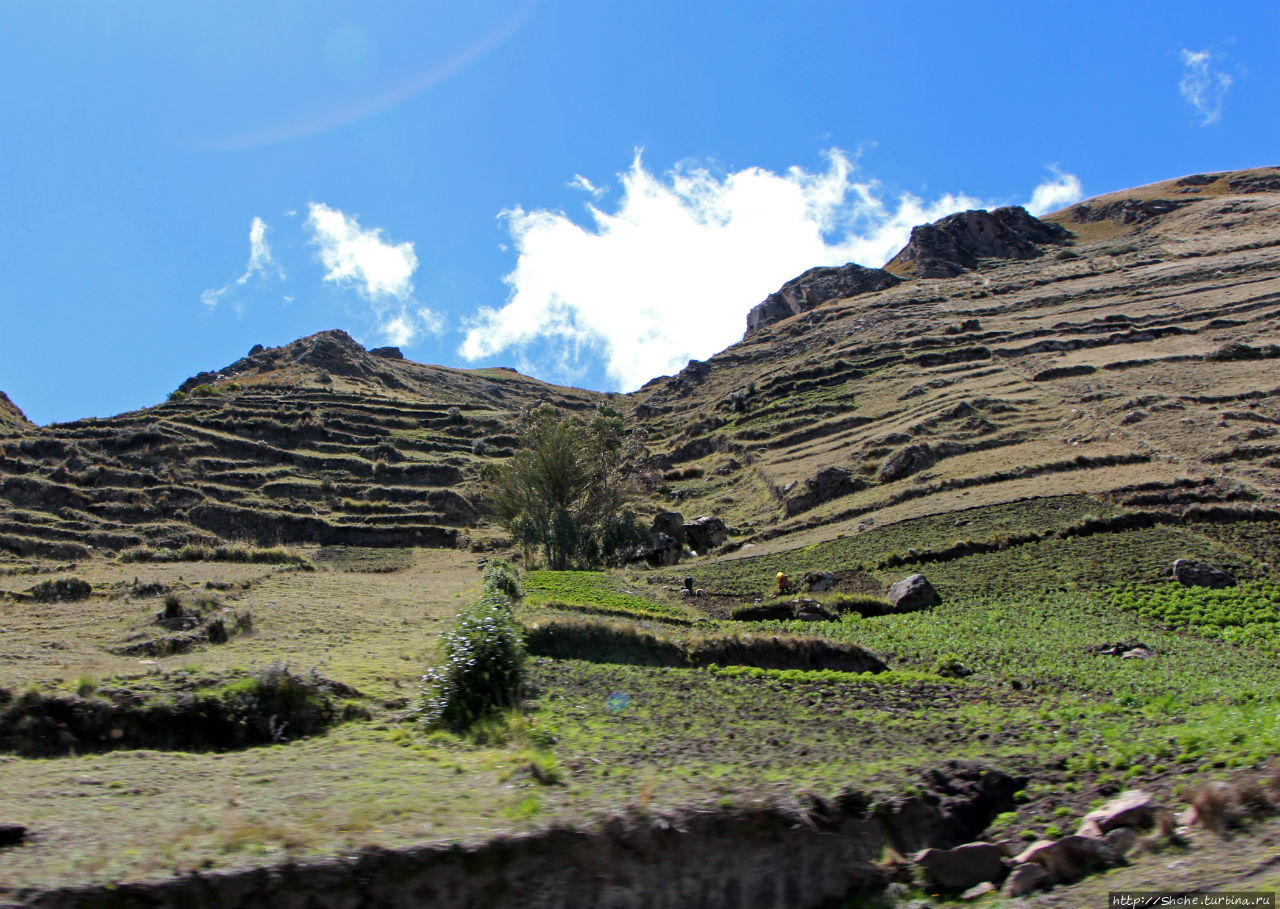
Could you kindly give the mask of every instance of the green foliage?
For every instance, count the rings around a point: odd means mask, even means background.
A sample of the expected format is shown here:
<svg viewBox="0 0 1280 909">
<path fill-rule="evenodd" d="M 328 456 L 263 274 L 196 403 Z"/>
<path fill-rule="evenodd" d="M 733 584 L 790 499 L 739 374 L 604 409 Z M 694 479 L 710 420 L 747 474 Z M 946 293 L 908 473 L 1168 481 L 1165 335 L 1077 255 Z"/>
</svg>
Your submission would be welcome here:
<svg viewBox="0 0 1280 909">
<path fill-rule="evenodd" d="M 686 619 L 686 615 L 677 608 L 625 590 L 614 577 L 600 572 L 580 571 L 531 571 L 525 575 L 526 601 L 527 605 L 566 609 L 573 611 L 635 618 Z"/>
<path fill-rule="evenodd" d="M 496 715 L 519 707 L 525 676 L 525 648 L 521 633 L 511 614 L 511 600 L 505 590 L 514 588 L 518 592 L 518 583 L 509 565 L 496 559 L 493 570 L 486 566 L 484 592 L 480 600 L 460 612 L 452 629 L 442 635 L 441 640 L 445 656 L 444 665 L 430 669 L 423 677 L 424 684 L 418 710 L 426 727 L 462 733 L 486 723 Z"/>
<path fill-rule="evenodd" d="M 1275 649 L 1280 646 L 1280 586 L 1269 582 L 1246 582 L 1232 588 L 1216 589 L 1183 586 L 1173 581 L 1156 586 L 1142 587 L 1134 584 L 1115 591 L 1110 598 L 1110 604 L 1171 628 L 1190 631 L 1202 636 Z"/>
<path fill-rule="evenodd" d="M 559 419 L 553 408 L 541 407 L 524 413 L 520 427 L 520 447 L 507 464 L 489 471 L 490 497 L 498 520 L 527 551 L 540 547 L 549 568 L 563 570 L 574 564 L 587 566 L 614 561 L 625 548 L 647 540 L 647 534 L 626 506 L 647 459 L 641 435 L 627 432 L 622 414 L 605 404 L 589 422 L 579 418 Z"/>
<path fill-rule="evenodd" d="M 520 599 L 523 595 L 515 568 L 506 559 L 490 559 L 486 563 L 482 576 L 485 589 L 493 589 L 499 591 L 513 601 Z"/>
</svg>

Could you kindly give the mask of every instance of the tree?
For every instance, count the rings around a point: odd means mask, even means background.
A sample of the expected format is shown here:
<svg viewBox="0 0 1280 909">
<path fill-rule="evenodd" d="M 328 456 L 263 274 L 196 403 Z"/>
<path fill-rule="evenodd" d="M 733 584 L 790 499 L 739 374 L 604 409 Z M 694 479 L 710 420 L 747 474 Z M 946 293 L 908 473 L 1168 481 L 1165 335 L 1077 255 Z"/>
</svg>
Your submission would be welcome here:
<svg viewBox="0 0 1280 909">
<path fill-rule="evenodd" d="M 570 564 L 593 565 L 612 560 L 626 547 L 647 541 L 648 536 L 627 507 L 648 461 L 642 435 L 627 431 L 622 414 L 603 404 L 589 421 L 576 417 L 561 419 L 553 408 L 545 405 L 525 412 L 519 423 L 520 447 L 508 463 L 490 472 L 490 498 L 498 520 L 524 548 L 541 547 L 548 568 L 564 571 Z"/>
</svg>

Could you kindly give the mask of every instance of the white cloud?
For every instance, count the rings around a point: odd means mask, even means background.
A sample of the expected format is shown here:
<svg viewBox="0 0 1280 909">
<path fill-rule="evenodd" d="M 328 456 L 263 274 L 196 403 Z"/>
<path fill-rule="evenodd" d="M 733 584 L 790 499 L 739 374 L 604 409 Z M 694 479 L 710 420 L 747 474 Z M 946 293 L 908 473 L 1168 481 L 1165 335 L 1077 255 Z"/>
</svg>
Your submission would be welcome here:
<svg viewBox="0 0 1280 909">
<path fill-rule="evenodd" d="M 442 315 L 426 307 L 420 307 L 413 312 L 407 307 L 402 307 L 395 311 L 383 314 L 377 330 L 380 336 L 389 344 L 399 347 L 406 346 L 424 334 L 437 337 L 443 334 L 446 321 Z"/>
<path fill-rule="evenodd" d="M 1038 217 L 1079 201 L 1083 196 L 1081 181 L 1075 175 L 1063 173 L 1056 168 L 1051 168 L 1055 176 L 1038 184 L 1033 191 L 1030 201 L 1025 206 L 1031 214 Z"/>
<path fill-rule="evenodd" d="M 412 341 L 417 333 L 409 314 L 402 312 L 384 321 L 379 330 L 388 343 L 397 347 L 406 345 Z"/>
<path fill-rule="evenodd" d="M 949 193 L 927 201 L 906 193 L 886 202 L 876 181 L 855 181 L 853 161 L 845 153 L 832 149 L 822 172 L 793 167 L 781 174 L 753 167 L 722 175 L 688 163 L 660 176 L 646 170 L 637 154 L 629 170 L 620 176 L 623 195 L 612 213 L 588 204 L 589 226 L 580 225 L 561 212 L 518 208 L 502 213 L 518 254 L 515 269 L 504 278 L 511 291 L 504 307 L 483 309 L 470 320 L 460 354 L 473 361 L 512 349 L 523 364 L 537 341 L 554 351 L 551 363 L 539 364 L 565 378 L 582 375 L 584 358 L 602 354 L 608 375 L 619 389 L 633 389 L 658 374 L 674 372 L 692 358 L 704 358 L 742 338 L 747 310 L 786 281 L 812 266 L 855 262 L 880 266 L 906 244 L 911 227 L 981 203 L 965 194 Z M 585 179 L 574 183 L 589 193 L 595 188 Z"/>
<path fill-rule="evenodd" d="M 1226 94 L 1233 81 L 1231 76 L 1213 68 L 1213 54 L 1209 51 L 1192 51 L 1184 48 L 1180 51 L 1183 67 L 1183 77 L 1179 84 L 1180 94 L 1201 118 L 1201 125 L 1208 125 L 1220 120 Z"/>
<path fill-rule="evenodd" d="M 419 320 L 409 311 L 413 290 L 412 277 L 419 264 L 412 242 L 392 243 L 386 239 L 381 228 L 361 229 L 356 217 L 320 203 L 311 203 L 305 226 L 310 232 L 310 243 L 318 248 L 318 256 L 326 271 L 323 280 L 343 286 L 354 286 L 361 297 L 368 302 L 380 335 L 396 346 L 408 345 L 420 334 Z"/>
<path fill-rule="evenodd" d="M 590 194 L 595 198 L 599 198 L 604 195 L 606 191 L 604 188 L 595 186 L 589 179 L 580 174 L 575 174 L 574 178 L 566 184 L 568 187 L 582 190 Z"/>
<path fill-rule="evenodd" d="M 412 242 L 393 244 L 385 240 L 381 228 L 361 229 L 355 216 L 348 216 L 341 211 L 319 203 L 311 203 L 305 226 L 311 233 L 310 243 L 318 247 L 320 260 L 327 270 L 323 279 L 338 284 L 354 284 L 363 297 L 375 303 L 391 299 L 404 300 L 412 294 L 413 287 L 411 279 L 418 263 Z"/>
<path fill-rule="evenodd" d="M 207 289 L 201 293 L 201 300 L 209 307 L 215 307 L 227 293 L 236 287 L 245 285 L 255 276 L 266 278 L 272 274 L 281 279 L 285 277 L 283 269 L 274 261 L 266 235 L 268 227 L 260 217 L 253 217 L 249 233 L 250 255 L 244 273 L 233 281 L 218 289 Z"/>
<path fill-rule="evenodd" d="M 439 337 L 444 334 L 445 326 L 445 319 L 444 315 L 426 307 L 420 307 L 417 311 L 418 320 L 422 323 L 423 329 L 427 334 Z"/>
</svg>

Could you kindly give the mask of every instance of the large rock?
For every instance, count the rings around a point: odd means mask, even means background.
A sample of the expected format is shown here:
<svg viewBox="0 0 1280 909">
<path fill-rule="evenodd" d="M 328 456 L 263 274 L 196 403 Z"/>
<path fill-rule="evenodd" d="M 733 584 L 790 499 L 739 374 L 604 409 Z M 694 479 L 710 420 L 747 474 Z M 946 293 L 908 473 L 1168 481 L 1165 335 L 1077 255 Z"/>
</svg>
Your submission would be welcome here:
<svg viewBox="0 0 1280 909">
<path fill-rule="evenodd" d="M 889 589 L 886 597 L 894 613 L 916 611 L 928 608 L 940 602 L 940 598 L 936 590 L 923 574 L 915 574 L 893 584 Z"/>
<path fill-rule="evenodd" d="M 665 567 L 674 565 L 679 562 L 682 552 L 682 547 L 679 541 L 664 533 L 652 533 L 650 541 L 650 548 L 643 558 L 651 567 Z"/>
<path fill-rule="evenodd" d="M 976 267 L 981 258 L 1028 259 L 1042 255 L 1042 244 L 1064 244 L 1070 241 L 1071 233 L 1057 224 L 1041 221 L 1019 206 L 963 212 L 913 228 L 908 245 L 889 263 L 889 267 L 899 266 L 923 278 L 940 278 L 953 277 Z"/>
<path fill-rule="evenodd" d="M 650 529 L 652 533 L 663 533 L 683 544 L 685 540 L 684 521 L 682 514 L 675 512 L 662 512 L 655 516 Z"/>
<path fill-rule="evenodd" d="M 830 589 L 836 585 L 838 581 L 837 576 L 830 572 L 807 572 L 804 576 L 804 582 L 810 593 L 819 593 Z"/>
<path fill-rule="evenodd" d="M 1006 879 L 1002 888 L 1002 895 L 1008 898 L 1014 898 L 1026 895 L 1043 886 L 1049 882 L 1048 873 L 1042 865 L 1032 862 L 1026 862 L 1015 866 Z"/>
<path fill-rule="evenodd" d="M 1178 559 L 1173 563 L 1171 572 L 1173 579 L 1185 586 L 1192 586 L 1214 588 L 1223 588 L 1235 586 L 1236 582 L 1233 576 L 1226 571 L 1204 563 L 1188 559 Z"/>
<path fill-rule="evenodd" d="M 882 269 L 868 268 L 852 263 L 837 267 L 816 267 L 808 270 L 785 284 L 777 291 L 749 311 L 747 318 L 747 335 L 769 325 L 794 315 L 808 311 L 827 301 L 882 290 L 900 283 L 900 278 Z"/>
<path fill-rule="evenodd" d="M 1017 856 L 1014 860 L 1016 864 L 1032 862 L 1043 866 L 1051 882 L 1074 882 L 1093 872 L 1120 863 L 1120 857 L 1108 843 L 1098 838 L 1078 835 L 1070 835 L 1055 841 L 1042 840 L 1034 843 Z"/>
<path fill-rule="evenodd" d="M 1078 832 L 1083 835 L 1099 837 L 1117 828 L 1145 828 L 1151 826 L 1162 807 L 1150 793 L 1138 790 L 1129 790 L 1110 800 L 1098 808 L 1090 812 L 1083 818 Z"/>
<path fill-rule="evenodd" d="M 866 488 L 867 483 L 847 469 L 835 466 L 831 466 L 822 469 L 812 477 L 806 479 L 800 491 L 784 501 L 784 510 L 788 516 L 795 515 L 838 497 Z"/>
<path fill-rule="evenodd" d="M 915 856 L 915 862 L 922 874 L 926 886 L 932 890 L 961 891 L 985 882 L 999 882 L 1005 876 L 1004 851 L 998 846 L 984 841 L 962 845 L 951 849 L 926 849 Z"/>
<path fill-rule="evenodd" d="M 890 482 L 913 474 L 934 465 L 937 459 L 933 452 L 926 446 L 913 444 L 903 447 L 889 456 L 881 466 L 879 472 L 880 479 L 885 482 Z"/>
<path fill-rule="evenodd" d="M 713 516 L 701 516 L 683 524 L 685 540 L 691 549 L 699 553 L 704 553 L 726 542 L 728 537 L 727 527 L 721 519 Z"/>
</svg>

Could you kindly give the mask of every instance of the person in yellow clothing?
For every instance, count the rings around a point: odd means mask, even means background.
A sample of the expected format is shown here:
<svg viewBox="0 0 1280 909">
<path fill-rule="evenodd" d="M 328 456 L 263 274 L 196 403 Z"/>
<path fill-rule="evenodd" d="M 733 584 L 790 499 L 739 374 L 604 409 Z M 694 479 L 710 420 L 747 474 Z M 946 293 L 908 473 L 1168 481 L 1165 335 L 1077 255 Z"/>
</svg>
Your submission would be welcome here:
<svg viewBox="0 0 1280 909">
<path fill-rule="evenodd" d="M 779 594 L 790 592 L 791 585 L 788 577 L 785 573 L 780 571 L 776 576 L 777 589 Z"/>
</svg>

